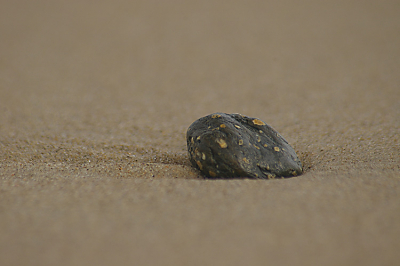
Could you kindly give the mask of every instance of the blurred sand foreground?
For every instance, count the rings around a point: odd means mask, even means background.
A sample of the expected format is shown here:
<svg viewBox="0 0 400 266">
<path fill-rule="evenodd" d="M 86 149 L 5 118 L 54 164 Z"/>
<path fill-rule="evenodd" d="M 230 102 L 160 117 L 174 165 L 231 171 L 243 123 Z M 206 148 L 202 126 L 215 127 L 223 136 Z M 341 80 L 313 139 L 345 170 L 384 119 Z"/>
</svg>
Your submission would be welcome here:
<svg viewBox="0 0 400 266">
<path fill-rule="evenodd" d="M 0 265 L 399 265 L 400 255 L 400 3 L 396 1 L 64 1 L 21 1 L 0 1 Z M 187 128 L 195 119 L 214 112 L 240 113 L 262 119 L 281 133 L 296 150 L 304 165 L 305 173 L 297 178 L 269 180 L 236 179 L 232 180 L 206 180 L 188 163 L 185 135 Z"/>
</svg>

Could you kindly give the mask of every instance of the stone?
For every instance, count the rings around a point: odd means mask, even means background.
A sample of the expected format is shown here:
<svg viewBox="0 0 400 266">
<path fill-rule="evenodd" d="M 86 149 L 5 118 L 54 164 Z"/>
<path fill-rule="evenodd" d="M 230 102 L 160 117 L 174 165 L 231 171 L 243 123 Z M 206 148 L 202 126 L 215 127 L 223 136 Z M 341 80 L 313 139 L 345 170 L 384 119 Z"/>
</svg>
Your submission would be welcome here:
<svg viewBox="0 0 400 266">
<path fill-rule="evenodd" d="M 260 119 L 249 117 L 239 114 L 214 113 L 199 119 L 192 123 L 187 131 L 187 146 L 191 163 L 195 167 L 199 169 L 205 176 L 213 178 L 233 178 L 238 177 L 261 178 L 290 177 L 302 174 L 302 165 L 294 150 L 280 134 Z"/>
</svg>

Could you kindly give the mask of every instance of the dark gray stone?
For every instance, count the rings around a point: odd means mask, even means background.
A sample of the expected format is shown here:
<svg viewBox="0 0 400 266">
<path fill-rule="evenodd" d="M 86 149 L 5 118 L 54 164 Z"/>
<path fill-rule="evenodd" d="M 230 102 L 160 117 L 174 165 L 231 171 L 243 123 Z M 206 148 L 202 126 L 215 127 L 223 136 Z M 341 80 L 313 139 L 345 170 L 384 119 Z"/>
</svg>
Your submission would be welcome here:
<svg viewBox="0 0 400 266">
<path fill-rule="evenodd" d="M 294 150 L 280 134 L 261 120 L 238 114 L 215 113 L 201 118 L 192 123 L 187 132 L 187 145 L 191 163 L 208 177 L 219 178 L 249 177 L 258 178 L 267 178 L 296 176 L 302 173 L 302 165 Z"/>
</svg>

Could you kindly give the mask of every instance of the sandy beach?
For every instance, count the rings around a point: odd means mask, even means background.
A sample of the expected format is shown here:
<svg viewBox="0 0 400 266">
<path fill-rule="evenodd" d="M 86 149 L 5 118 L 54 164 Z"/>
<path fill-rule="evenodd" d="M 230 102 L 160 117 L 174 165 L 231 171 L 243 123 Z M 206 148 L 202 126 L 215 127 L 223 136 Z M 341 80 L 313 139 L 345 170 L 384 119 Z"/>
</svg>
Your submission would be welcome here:
<svg viewBox="0 0 400 266">
<path fill-rule="evenodd" d="M 400 255 L 400 3 L 396 1 L 269 1 L 33 1 L 0 1 L 0 265 L 364 265 L 399 265 Z M 293 147 L 303 163 L 304 174 L 294 178 L 263 180 L 249 179 L 207 180 L 189 163 L 186 145 L 186 129 L 198 118 L 215 112 L 238 113 L 261 119 L 278 131 Z"/>
</svg>

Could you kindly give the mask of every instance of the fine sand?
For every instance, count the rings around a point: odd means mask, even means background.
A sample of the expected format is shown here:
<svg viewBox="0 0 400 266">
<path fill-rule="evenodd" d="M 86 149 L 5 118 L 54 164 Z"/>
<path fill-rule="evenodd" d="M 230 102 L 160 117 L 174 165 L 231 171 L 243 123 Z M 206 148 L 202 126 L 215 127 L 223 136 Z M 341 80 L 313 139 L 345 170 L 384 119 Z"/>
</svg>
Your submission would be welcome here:
<svg viewBox="0 0 400 266">
<path fill-rule="evenodd" d="M 0 1 L 0 265 L 383 265 L 399 265 L 400 251 L 400 3 L 395 1 L 140 1 Z M 185 130 L 195 119 L 215 112 L 238 113 L 262 119 L 282 134 L 295 149 L 304 165 L 304 174 L 295 178 L 266 180 L 243 179 L 207 180 L 189 164 L 186 148 Z"/>
</svg>

